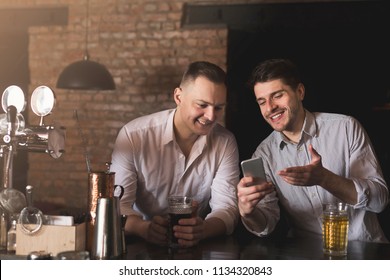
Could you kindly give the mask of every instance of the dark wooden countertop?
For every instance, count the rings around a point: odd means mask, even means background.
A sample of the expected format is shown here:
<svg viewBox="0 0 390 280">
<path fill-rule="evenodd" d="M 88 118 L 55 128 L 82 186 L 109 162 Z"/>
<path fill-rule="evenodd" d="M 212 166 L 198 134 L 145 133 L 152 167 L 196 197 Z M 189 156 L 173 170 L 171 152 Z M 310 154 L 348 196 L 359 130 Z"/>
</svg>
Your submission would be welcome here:
<svg viewBox="0 0 390 280">
<path fill-rule="evenodd" d="M 126 237 L 127 253 L 120 259 L 131 260 L 225 260 L 318 260 L 331 259 L 322 253 L 322 242 L 321 238 L 287 238 L 283 237 L 265 238 L 260 238 L 249 234 L 243 235 L 236 235 L 218 237 L 202 241 L 196 246 L 191 248 L 174 250 L 148 243 L 140 238 L 128 236 Z M 390 260 L 390 243 L 376 243 L 356 241 L 349 241 L 348 246 L 348 255 L 338 259 L 356 260 Z M 0 256 L 0 259 L 22 259 L 26 260 L 27 256 L 17 256 L 13 254 L 8 254 L 3 252 Z"/>
<path fill-rule="evenodd" d="M 328 256 L 323 254 L 322 247 L 322 240 L 314 238 L 276 238 L 240 237 L 232 235 L 205 240 L 193 248 L 181 249 L 174 251 L 167 248 L 149 244 L 142 240 L 137 238 L 128 238 L 127 243 L 127 253 L 123 259 L 153 260 L 164 259 L 173 259 L 214 260 L 218 259 L 225 260 L 295 260 L 315 260 L 332 259 Z M 364 260 L 390 260 L 390 244 L 376 243 L 356 241 L 349 241 L 348 246 L 348 255 L 337 259 Z"/>
</svg>

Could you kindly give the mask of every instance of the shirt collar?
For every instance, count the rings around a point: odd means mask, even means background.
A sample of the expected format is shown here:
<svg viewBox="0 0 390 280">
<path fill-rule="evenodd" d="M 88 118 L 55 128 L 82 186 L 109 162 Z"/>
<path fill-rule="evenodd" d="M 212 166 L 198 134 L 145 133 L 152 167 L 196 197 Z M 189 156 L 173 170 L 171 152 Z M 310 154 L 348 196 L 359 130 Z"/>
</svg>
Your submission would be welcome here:
<svg viewBox="0 0 390 280">
<path fill-rule="evenodd" d="M 303 137 L 303 133 L 311 137 L 315 137 L 317 135 L 318 129 L 317 125 L 316 124 L 314 115 L 310 112 L 305 109 L 305 118 L 302 130 L 302 133 L 300 141 L 301 142 Z M 277 134 L 279 144 L 279 148 L 282 149 L 286 144 L 290 143 L 283 133 L 279 132 L 278 131 L 278 136 Z"/>
<path fill-rule="evenodd" d="M 163 135 L 163 144 L 165 145 L 171 142 L 176 142 L 173 126 L 174 116 L 176 112 L 176 109 L 175 109 L 171 111 L 168 117 L 166 125 L 166 128 Z M 195 145 L 198 147 L 203 147 L 206 145 L 207 141 L 207 135 L 200 135 L 195 142 L 194 146 Z"/>
<path fill-rule="evenodd" d="M 173 127 L 173 122 L 174 116 L 176 112 L 176 109 L 173 109 L 168 116 L 168 118 L 166 124 L 166 128 L 163 135 L 163 143 L 164 145 L 174 141 L 175 137 Z"/>
<path fill-rule="evenodd" d="M 316 123 L 315 120 L 314 114 L 306 110 L 306 115 L 303 127 L 303 132 L 308 135 L 312 137 L 314 137 L 316 136 L 318 132 L 318 128 Z"/>
</svg>

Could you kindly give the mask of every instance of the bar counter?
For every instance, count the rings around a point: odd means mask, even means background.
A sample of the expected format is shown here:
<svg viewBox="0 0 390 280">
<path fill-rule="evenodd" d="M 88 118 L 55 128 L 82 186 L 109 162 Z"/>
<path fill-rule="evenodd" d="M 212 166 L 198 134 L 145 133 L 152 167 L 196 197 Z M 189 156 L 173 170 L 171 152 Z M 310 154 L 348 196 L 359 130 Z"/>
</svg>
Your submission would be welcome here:
<svg viewBox="0 0 390 280">
<path fill-rule="evenodd" d="M 180 260 L 184 259 L 197 260 L 295 260 L 315 260 L 336 259 L 359 260 L 390 260 L 390 244 L 376 243 L 356 241 L 349 241 L 348 246 L 348 254 L 344 257 L 330 257 L 322 253 L 322 239 L 278 238 L 269 238 L 247 237 L 241 238 L 233 235 L 215 238 L 203 241 L 193 248 L 173 250 L 146 243 L 146 242 L 137 238 L 127 238 L 127 251 L 125 259 L 148 260 L 152 260 L 175 259 Z"/>
<path fill-rule="evenodd" d="M 322 240 L 314 238 L 287 238 L 283 237 L 269 238 L 261 238 L 250 235 L 239 235 L 235 234 L 230 236 L 222 236 L 202 241 L 196 246 L 189 248 L 172 250 L 167 248 L 151 244 L 146 242 L 140 238 L 128 236 L 126 238 L 126 243 L 127 253 L 119 259 L 132 260 L 318 260 L 335 259 L 358 260 L 390 260 L 390 244 L 355 241 L 349 241 L 348 246 L 348 254 L 344 257 L 330 257 L 322 253 Z M 11 254 L 3 253 L 0 254 L 0 259 L 7 260 L 26 260 L 28 256 L 22 256 Z"/>
</svg>

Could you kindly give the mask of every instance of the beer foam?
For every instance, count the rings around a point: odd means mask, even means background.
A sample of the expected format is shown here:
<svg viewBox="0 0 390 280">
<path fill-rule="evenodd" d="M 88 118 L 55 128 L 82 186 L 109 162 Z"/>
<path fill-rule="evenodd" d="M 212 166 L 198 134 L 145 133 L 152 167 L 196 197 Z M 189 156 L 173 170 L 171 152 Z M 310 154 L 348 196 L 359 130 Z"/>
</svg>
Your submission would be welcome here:
<svg viewBox="0 0 390 280">
<path fill-rule="evenodd" d="M 176 214 L 191 214 L 192 212 L 192 207 L 189 205 L 171 205 L 169 208 L 169 213 Z"/>
</svg>

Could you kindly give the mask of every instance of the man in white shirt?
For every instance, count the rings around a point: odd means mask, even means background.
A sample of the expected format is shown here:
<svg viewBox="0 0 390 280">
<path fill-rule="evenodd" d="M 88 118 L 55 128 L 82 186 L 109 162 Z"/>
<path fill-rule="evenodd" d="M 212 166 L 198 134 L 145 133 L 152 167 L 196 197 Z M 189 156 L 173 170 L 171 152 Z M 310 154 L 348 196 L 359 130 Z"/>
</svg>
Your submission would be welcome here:
<svg viewBox="0 0 390 280">
<path fill-rule="evenodd" d="M 323 204 L 342 201 L 350 205 L 349 240 L 359 240 L 377 242 L 388 242 L 379 224 L 376 213 L 381 212 L 389 202 L 389 192 L 373 148 L 367 133 L 358 121 L 352 117 L 339 114 L 321 113 L 312 113 L 306 110 L 302 103 L 305 94 L 305 90 L 296 67 L 291 61 L 282 59 L 272 59 L 259 64 L 252 73 L 251 82 L 262 116 L 274 130 L 257 148 L 252 157 L 262 157 L 268 182 L 256 184 L 253 177 L 243 177 L 237 186 L 238 204 L 243 223 L 248 230 L 258 236 L 267 236 L 274 230 L 280 215 L 278 203 L 285 211 L 290 227 L 290 236 L 322 236 L 321 219 Z"/>
<path fill-rule="evenodd" d="M 118 135 L 112 156 L 111 171 L 115 172 L 115 183 L 124 187 L 124 194 L 121 200 L 121 213 L 127 216 L 125 227 L 125 233 L 142 237 L 149 242 L 161 245 L 167 245 L 167 220 L 168 208 L 167 199 L 169 195 L 190 195 L 197 204 L 197 216 L 189 219 L 181 219 L 178 226 L 174 228 L 179 244 L 184 247 L 196 245 L 200 240 L 223 234 L 231 234 L 237 224 L 239 217 L 237 206 L 236 187 L 239 180 L 238 157 L 238 149 L 234 135 L 217 122 L 223 116 L 227 98 L 226 73 L 218 66 L 208 62 L 198 61 L 190 64 L 183 76 L 179 87 L 174 90 L 173 96 L 177 105 L 175 109 L 166 110 L 132 120 L 123 127 Z"/>
</svg>

